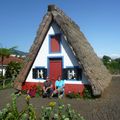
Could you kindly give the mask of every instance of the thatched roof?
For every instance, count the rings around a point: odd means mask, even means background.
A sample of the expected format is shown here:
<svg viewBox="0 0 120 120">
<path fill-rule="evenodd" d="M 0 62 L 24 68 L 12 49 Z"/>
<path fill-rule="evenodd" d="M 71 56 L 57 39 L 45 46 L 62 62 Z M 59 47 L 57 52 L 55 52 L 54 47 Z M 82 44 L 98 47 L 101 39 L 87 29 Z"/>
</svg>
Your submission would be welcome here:
<svg viewBox="0 0 120 120">
<path fill-rule="evenodd" d="M 111 76 L 99 58 L 98 58 L 93 49 L 83 34 L 80 30 L 79 26 L 67 16 L 66 17 L 65 13 L 54 5 L 49 5 L 48 8 L 48 10 L 42 21 L 42 22 L 39 27 L 35 40 L 31 48 L 28 56 L 24 64 L 24 66 L 20 73 L 16 79 L 14 84 L 17 89 L 21 87 L 22 84 L 25 80 L 34 61 L 46 35 L 52 22 L 56 22 L 57 24 L 60 28 L 64 35 L 65 40 L 68 42 L 79 63 L 82 67 L 84 73 L 86 77 L 89 81 L 90 82 L 92 87 L 93 95 L 100 95 L 109 84 L 111 80 Z"/>
</svg>

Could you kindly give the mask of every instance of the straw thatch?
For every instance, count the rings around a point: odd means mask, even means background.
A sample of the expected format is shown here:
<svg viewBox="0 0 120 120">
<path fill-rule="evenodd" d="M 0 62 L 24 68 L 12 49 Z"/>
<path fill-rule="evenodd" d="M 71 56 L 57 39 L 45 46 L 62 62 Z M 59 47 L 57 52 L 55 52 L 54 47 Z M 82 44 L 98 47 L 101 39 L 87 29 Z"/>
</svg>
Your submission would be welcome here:
<svg viewBox="0 0 120 120">
<path fill-rule="evenodd" d="M 62 32 L 63 32 L 65 40 L 69 43 L 69 45 L 76 57 L 79 63 L 82 67 L 84 74 L 91 84 L 93 95 L 100 95 L 109 84 L 111 80 L 111 76 L 99 58 L 98 58 L 93 49 L 83 34 L 80 30 L 78 25 L 73 22 L 69 17 L 65 15 L 65 13 L 54 5 L 49 5 L 47 14 L 45 15 L 41 24 L 39 27 L 35 40 L 30 50 L 30 52 L 24 64 L 24 66 L 20 73 L 16 79 L 14 84 L 15 88 L 20 89 L 28 74 L 40 48 L 52 22 L 56 22 Z"/>
</svg>

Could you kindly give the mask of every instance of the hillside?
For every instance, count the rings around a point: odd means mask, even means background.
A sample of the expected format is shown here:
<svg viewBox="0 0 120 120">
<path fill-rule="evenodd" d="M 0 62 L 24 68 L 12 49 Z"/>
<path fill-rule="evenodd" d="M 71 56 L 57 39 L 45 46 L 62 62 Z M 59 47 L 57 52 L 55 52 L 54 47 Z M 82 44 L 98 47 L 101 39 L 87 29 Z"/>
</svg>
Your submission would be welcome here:
<svg viewBox="0 0 120 120">
<path fill-rule="evenodd" d="M 13 49 L 11 50 L 12 54 L 21 56 L 25 56 L 29 53 L 25 52 L 19 50 Z"/>
</svg>

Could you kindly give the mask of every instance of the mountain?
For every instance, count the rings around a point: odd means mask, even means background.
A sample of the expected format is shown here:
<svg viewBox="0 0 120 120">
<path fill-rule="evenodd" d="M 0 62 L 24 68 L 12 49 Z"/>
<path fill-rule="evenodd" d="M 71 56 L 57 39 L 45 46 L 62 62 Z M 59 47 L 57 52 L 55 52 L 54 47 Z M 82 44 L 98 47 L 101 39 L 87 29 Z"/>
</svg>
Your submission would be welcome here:
<svg viewBox="0 0 120 120">
<path fill-rule="evenodd" d="M 19 51 L 21 50 L 11 49 L 11 51 L 13 55 L 22 56 L 27 56 L 28 53 L 27 52 Z"/>
</svg>

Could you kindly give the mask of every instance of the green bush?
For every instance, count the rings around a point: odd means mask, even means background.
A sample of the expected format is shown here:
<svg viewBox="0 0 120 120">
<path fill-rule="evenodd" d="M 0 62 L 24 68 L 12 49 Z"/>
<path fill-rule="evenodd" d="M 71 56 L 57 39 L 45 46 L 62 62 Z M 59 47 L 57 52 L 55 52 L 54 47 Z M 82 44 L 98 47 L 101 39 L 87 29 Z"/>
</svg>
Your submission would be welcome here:
<svg viewBox="0 0 120 120">
<path fill-rule="evenodd" d="M 65 105 L 58 102 L 58 104 L 55 102 L 50 102 L 48 106 L 46 107 L 42 107 L 42 110 L 40 120 L 85 120 L 82 116 L 73 110 L 70 104 L 67 104 L 65 107 Z"/>
<path fill-rule="evenodd" d="M 103 56 L 102 61 L 103 61 L 103 65 L 104 64 L 111 74 L 120 74 L 120 58 L 113 59 L 108 56 Z"/>
<path fill-rule="evenodd" d="M 21 93 L 25 95 L 26 93 L 27 95 L 27 90 L 22 90 Z"/>
<path fill-rule="evenodd" d="M 89 99 L 93 98 L 92 93 L 92 92 L 91 88 L 86 86 L 83 92 L 83 98 L 85 99 Z"/>
<path fill-rule="evenodd" d="M 19 72 L 22 67 L 22 63 L 16 62 L 10 62 L 6 68 L 6 70 L 5 77 L 8 78 L 13 78 L 13 79 L 17 77 L 15 76 L 17 76 Z"/>
<path fill-rule="evenodd" d="M 36 120 L 36 116 L 35 111 L 32 105 L 30 103 L 29 105 L 29 101 L 30 97 L 28 95 L 26 98 L 26 103 L 27 103 L 25 107 L 26 108 L 23 108 L 21 112 L 18 111 L 16 103 L 16 98 L 17 96 L 13 94 L 12 97 L 12 103 L 11 104 L 7 104 L 5 108 L 0 111 L 0 120 L 25 120 L 29 119 L 30 120 Z"/>
<path fill-rule="evenodd" d="M 80 93 L 75 93 L 73 92 L 66 94 L 66 98 L 67 97 L 72 99 L 73 98 L 78 98 L 91 99 L 93 98 L 92 94 L 92 90 L 91 90 L 90 86 L 85 86 L 85 88 L 82 94 Z"/>
<path fill-rule="evenodd" d="M 36 87 L 37 91 L 36 92 L 36 96 L 38 97 L 42 95 L 42 89 L 40 85 L 39 85 L 37 86 Z"/>
<path fill-rule="evenodd" d="M 81 93 L 76 93 L 72 92 L 65 95 L 67 96 L 65 97 L 72 98 L 70 99 L 75 98 L 81 98 L 83 97 L 79 94 Z"/>
</svg>

